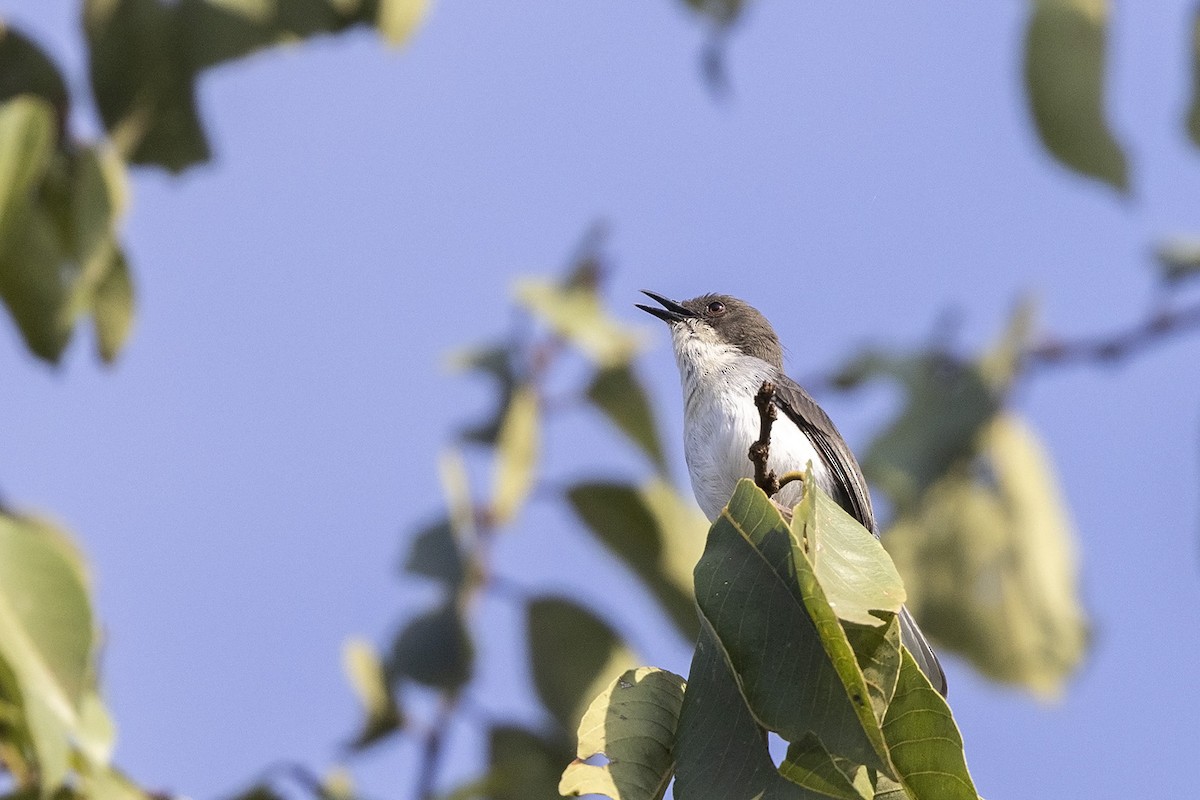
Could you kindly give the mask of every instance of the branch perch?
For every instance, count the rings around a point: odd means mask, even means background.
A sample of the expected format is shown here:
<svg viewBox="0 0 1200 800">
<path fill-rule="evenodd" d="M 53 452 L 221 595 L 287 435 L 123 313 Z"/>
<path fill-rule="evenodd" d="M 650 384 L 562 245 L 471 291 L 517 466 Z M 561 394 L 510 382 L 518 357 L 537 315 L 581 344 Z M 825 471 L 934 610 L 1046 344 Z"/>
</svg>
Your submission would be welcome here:
<svg viewBox="0 0 1200 800">
<path fill-rule="evenodd" d="M 764 381 L 757 393 L 754 400 L 760 416 L 760 438 L 749 447 L 748 456 L 754 467 L 754 482 L 771 498 L 779 491 L 780 483 L 774 472 L 769 470 L 767 466 L 770 452 L 770 436 L 773 423 L 777 417 L 777 410 L 774 403 L 775 387 L 770 381 Z"/>
</svg>

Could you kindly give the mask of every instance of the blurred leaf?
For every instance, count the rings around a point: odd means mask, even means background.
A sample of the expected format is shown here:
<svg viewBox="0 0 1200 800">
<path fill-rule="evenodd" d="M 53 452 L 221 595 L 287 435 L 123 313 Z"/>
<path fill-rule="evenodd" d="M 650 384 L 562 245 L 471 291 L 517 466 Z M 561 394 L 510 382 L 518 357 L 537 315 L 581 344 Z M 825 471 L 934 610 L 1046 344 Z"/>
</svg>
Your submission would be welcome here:
<svg viewBox="0 0 1200 800">
<path fill-rule="evenodd" d="M 67 775 L 69 746 L 77 734 L 80 704 L 93 679 L 92 662 L 96 641 L 88 588 L 79 555 L 63 534 L 49 525 L 26 518 L 0 515 L 0 659 L 7 665 L 18 686 L 31 740 L 35 749 L 43 788 L 49 792 L 61 784 Z"/>
<path fill-rule="evenodd" d="M 498 434 L 494 464 L 491 512 L 495 523 L 501 526 L 512 521 L 524 503 L 533 485 L 539 446 L 539 405 L 536 393 L 531 386 L 522 386 L 514 392 Z"/>
<path fill-rule="evenodd" d="M 710 623 L 728 658 L 747 702 L 758 722 L 792 743 L 811 731 L 831 753 L 889 774 L 886 751 L 869 699 L 869 692 L 844 631 L 828 603 L 810 562 L 775 508 L 751 480 L 741 480 L 723 514 L 713 523 L 702 558 L 695 570 L 696 598 L 704 618 Z"/>
<path fill-rule="evenodd" d="M 353 776 L 345 766 L 335 766 L 326 773 L 321 782 L 322 800 L 353 800 L 357 795 Z"/>
<path fill-rule="evenodd" d="M 1031 298 L 1025 297 L 1016 305 L 1006 329 L 998 341 L 979 359 L 979 371 L 986 383 L 997 396 L 1007 391 L 1016 378 L 1023 364 L 1023 360 L 1032 338 L 1036 316 L 1036 305 Z"/>
<path fill-rule="evenodd" d="M 1200 145 L 1200 6 L 1193 11 L 1191 46 L 1192 72 L 1192 94 L 1187 117 L 1187 130 L 1194 144 Z"/>
<path fill-rule="evenodd" d="M 100 357 L 107 363 L 112 363 L 127 340 L 132 329 L 134 309 L 134 293 L 127 263 L 123 253 L 118 247 L 109 251 L 112 258 L 95 288 L 93 310 Z"/>
<path fill-rule="evenodd" d="M 25 219 L 25 211 L 31 202 L 31 194 L 44 175 L 54 151 L 54 110 L 45 101 L 23 95 L 0 103 L 0 254 L 13 251 L 13 238 Z"/>
<path fill-rule="evenodd" d="M 362 729 L 351 745 L 356 749 L 364 748 L 376 742 L 403 726 L 403 718 L 390 687 L 382 662 L 374 647 L 364 639 L 350 638 L 343 645 L 343 668 L 366 716 Z"/>
<path fill-rule="evenodd" d="M 577 756 L 565 770 L 558 788 L 563 796 L 580 796 L 593 793 L 603 794 L 615 800 L 658 800 L 663 797 L 673 772 L 673 744 L 685 687 L 683 677 L 656 668 L 642 667 L 624 672 L 591 702 L 579 725 Z M 603 767 L 585 762 L 600 754 L 608 761 Z"/>
<path fill-rule="evenodd" d="M 620 483 L 596 482 L 576 484 L 567 490 L 567 499 L 584 523 L 601 541 L 630 567 L 656 596 L 681 632 L 689 639 L 694 638 L 697 629 L 696 612 L 692 592 L 692 571 L 702 549 L 707 521 L 696 511 L 686 508 L 672 497 L 674 491 L 665 483 L 655 480 L 640 488 Z"/>
<path fill-rule="evenodd" d="M 395 640 L 387 669 L 393 682 L 402 675 L 424 685 L 451 691 L 456 690 L 469 680 L 473 669 L 474 647 L 454 598 L 450 597 L 442 605 L 411 620 Z"/>
<path fill-rule="evenodd" d="M 486 445 L 494 445 L 502 422 L 511 402 L 518 383 L 513 363 L 515 353 L 510 345 L 506 344 L 465 351 L 452 356 L 450 360 L 450 367 L 457 370 L 479 371 L 497 380 L 499 393 L 496 410 L 489 420 L 462 431 L 460 435 L 463 440 L 475 442 Z"/>
<path fill-rule="evenodd" d="M 563 731 L 570 732 L 576 728 L 588 702 L 600 689 L 612 674 L 626 669 L 635 662 L 632 656 L 609 626 L 584 607 L 563 598 L 541 597 L 529 603 L 527 621 L 531 669 L 538 696 L 557 721 Z"/>
<path fill-rule="evenodd" d="M 1160 275 L 1165 283 L 1176 284 L 1200 274 L 1200 237 L 1180 237 L 1161 243 L 1156 252 Z"/>
<path fill-rule="evenodd" d="M 82 785 L 74 795 L 77 800 L 150 800 L 151 796 L 138 787 L 120 770 L 110 767 L 95 767 L 81 771 Z M 70 800 L 70 798 L 56 797 L 53 800 Z"/>
<path fill-rule="evenodd" d="M 820 795 L 847 800 L 871 800 L 875 793 L 864 768 L 857 769 L 854 779 L 845 774 L 838 766 L 816 736 L 809 734 L 796 743 L 789 746 L 786 757 L 779 770 L 783 777 Z"/>
<path fill-rule="evenodd" d="M 428 0 L 378 0 L 378 9 L 377 25 L 386 40 L 394 47 L 406 43 L 415 29 L 428 13 L 429 4 Z"/>
<path fill-rule="evenodd" d="M 641 345 L 642 337 L 635 328 L 616 321 L 607 312 L 594 285 L 570 281 L 565 285 L 542 280 L 526 279 L 517 282 L 514 290 L 517 301 L 556 333 L 576 347 L 602 369 L 626 365 Z"/>
<path fill-rule="evenodd" d="M 1059 161 L 1078 172 L 1105 181 L 1121 192 L 1128 190 L 1127 164 L 1120 145 L 1114 138 L 1105 120 L 1104 94 L 1106 33 L 1108 0 L 1035 0 L 1026 38 L 1025 63 L 1025 80 L 1033 118 L 1044 145 Z"/>
<path fill-rule="evenodd" d="M 972 471 L 964 467 L 946 476 L 927 493 L 915 515 L 902 517 L 884 538 L 910 590 L 910 605 L 925 630 L 940 643 L 963 654 L 985 674 L 1002 681 L 1019 683 L 1042 695 L 1054 695 L 1078 665 L 1087 647 L 1087 622 L 1078 597 L 1077 570 L 1072 531 L 1052 469 L 1031 431 L 1013 415 L 1001 414 L 985 430 L 979 463 Z"/>
<path fill-rule="evenodd" d="M 82 697 L 80 704 L 79 722 L 76 731 L 77 746 L 87 762 L 96 768 L 107 767 L 110 763 L 115 746 L 116 734 L 115 724 L 103 702 L 95 690 L 88 690 Z"/>
<path fill-rule="evenodd" d="M 711 19 L 716 23 L 722 26 L 731 25 L 741 14 L 745 5 L 745 0 L 685 0 L 686 4 L 695 11 Z"/>
<path fill-rule="evenodd" d="M 883 724 L 884 735 L 894 764 L 910 800 L 977 800 L 978 796 L 966 765 L 961 735 L 945 701 L 923 674 L 910 653 L 904 650 L 896 691 Z"/>
<path fill-rule="evenodd" d="M 31 39 L 7 25 L 0 18 L 0 103 L 22 94 L 33 94 L 48 102 L 56 111 L 58 115 L 64 114 L 68 105 L 68 92 L 60 71 L 52 59 Z"/>
<path fill-rule="evenodd" d="M 887 494 L 901 512 L 918 500 L 928 487 L 958 461 L 971 453 L 980 430 L 998 409 L 998 403 L 979 369 L 939 353 L 929 353 L 891 363 L 888 369 L 907 389 L 907 400 L 903 412 L 871 444 L 864 461 L 864 470 Z"/>
<path fill-rule="evenodd" d="M 810 469 L 804 479 L 805 487 L 802 502 L 795 508 L 791 525 L 792 535 L 803 545 L 830 606 L 839 619 L 874 627 L 885 625 L 888 621 L 871 612 L 885 611 L 897 614 L 905 601 L 904 585 L 890 558 L 878 540 L 828 495 L 817 489 Z"/>
<path fill-rule="evenodd" d="M 449 520 L 443 519 L 420 530 L 414 538 L 404 565 L 406 571 L 441 581 L 453 592 L 457 591 L 465 576 L 465 564 L 452 530 Z"/>
<path fill-rule="evenodd" d="M 651 407 L 645 392 L 629 364 L 598 370 L 587 392 L 587 397 L 627 436 L 644 451 L 661 473 L 666 473 L 666 463 Z"/>
<path fill-rule="evenodd" d="M 574 757 L 569 741 L 544 738 L 520 728 L 508 726 L 492 727 L 489 738 L 489 754 L 490 772 L 485 782 L 486 792 L 481 793 L 490 800 L 559 800 L 558 783 L 563 766 Z"/>
</svg>

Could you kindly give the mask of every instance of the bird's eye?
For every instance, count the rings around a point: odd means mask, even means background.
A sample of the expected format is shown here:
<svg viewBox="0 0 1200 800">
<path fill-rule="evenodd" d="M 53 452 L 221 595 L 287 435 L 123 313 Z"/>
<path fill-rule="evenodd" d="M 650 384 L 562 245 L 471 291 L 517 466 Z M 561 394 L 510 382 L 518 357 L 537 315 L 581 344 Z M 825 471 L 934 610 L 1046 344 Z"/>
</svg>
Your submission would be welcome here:
<svg viewBox="0 0 1200 800">
<path fill-rule="evenodd" d="M 726 311 L 726 307 L 724 303 L 720 301 L 712 301 L 707 305 L 706 310 L 709 315 L 714 316 L 720 316 Z"/>
</svg>

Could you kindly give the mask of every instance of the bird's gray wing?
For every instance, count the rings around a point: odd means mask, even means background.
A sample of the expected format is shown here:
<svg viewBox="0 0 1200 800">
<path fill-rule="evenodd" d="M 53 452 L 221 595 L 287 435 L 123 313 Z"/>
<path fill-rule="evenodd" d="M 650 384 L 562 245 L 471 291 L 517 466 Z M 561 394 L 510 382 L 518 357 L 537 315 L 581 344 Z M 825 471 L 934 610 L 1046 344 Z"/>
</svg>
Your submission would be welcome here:
<svg viewBox="0 0 1200 800">
<path fill-rule="evenodd" d="M 785 376 L 780 376 L 775 382 L 775 401 L 778 408 L 804 432 L 822 458 L 834 482 L 832 496 L 843 508 L 869 530 L 878 536 L 878 531 L 865 478 L 855 457 L 829 417 L 801 386 Z"/>
<path fill-rule="evenodd" d="M 878 531 L 865 478 L 855 457 L 829 417 L 803 388 L 784 375 L 776 380 L 775 402 L 778 408 L 803 431 L 825 462 L 834 484 L 831 494 L 840 505 L 878 538 Z M 906 607 L 902 607 L 898 618 L 902 643 L 910 651 L 919 667 L 939 693 L 945 697 L 947 690 L 947 682 L 938 658 Z"/>
</svg>

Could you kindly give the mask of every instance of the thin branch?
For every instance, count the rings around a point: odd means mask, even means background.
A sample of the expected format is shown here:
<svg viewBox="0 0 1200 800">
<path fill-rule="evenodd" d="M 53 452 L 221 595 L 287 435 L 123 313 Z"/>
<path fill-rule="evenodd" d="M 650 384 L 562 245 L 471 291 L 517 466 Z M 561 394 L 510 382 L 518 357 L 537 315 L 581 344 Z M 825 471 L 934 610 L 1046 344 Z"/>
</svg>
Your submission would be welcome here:
<svg viewBox="0 0 1200 800">
<path fill-rule="evenodd" d="M 1024 360 L 1029 367 L 1036 367 L 1074 363 L 1114 364 L 1171 337 L 1200 327 L 1200 304 L 1177 310 L 1164 310 L 1155 313 L 1145 320 L 1126 330 L 1109 335 L 1071 340 L 1049 340 L 1026 351 Z"/>
<path fill-rule="evenodd" d="M 421 800 L 433 800 L 436 796 L 436 789 L 435 785 L 445 741 L 457 703 L 457 693 L 443 693 L 440 707 L 436 718 L 426 733 L 423 745 L 419 776 L 417 781 L 415 796 Z"/>
<path fill-rule="evenodd" d="M 774 472 L 769 470 L 767 466 L 769 458 L 770 438 L 773 423 L 777 417 L 777 411 L 774 403 L 775 387 L 770 381 L 764 381 L 756 395 L 754 401 L 760 415 L 760 438 L 750 446 L 748 456 L 754 467 L 754 481 L 770 497 L 774 496 L 781 487 Z"/>
</svg>

